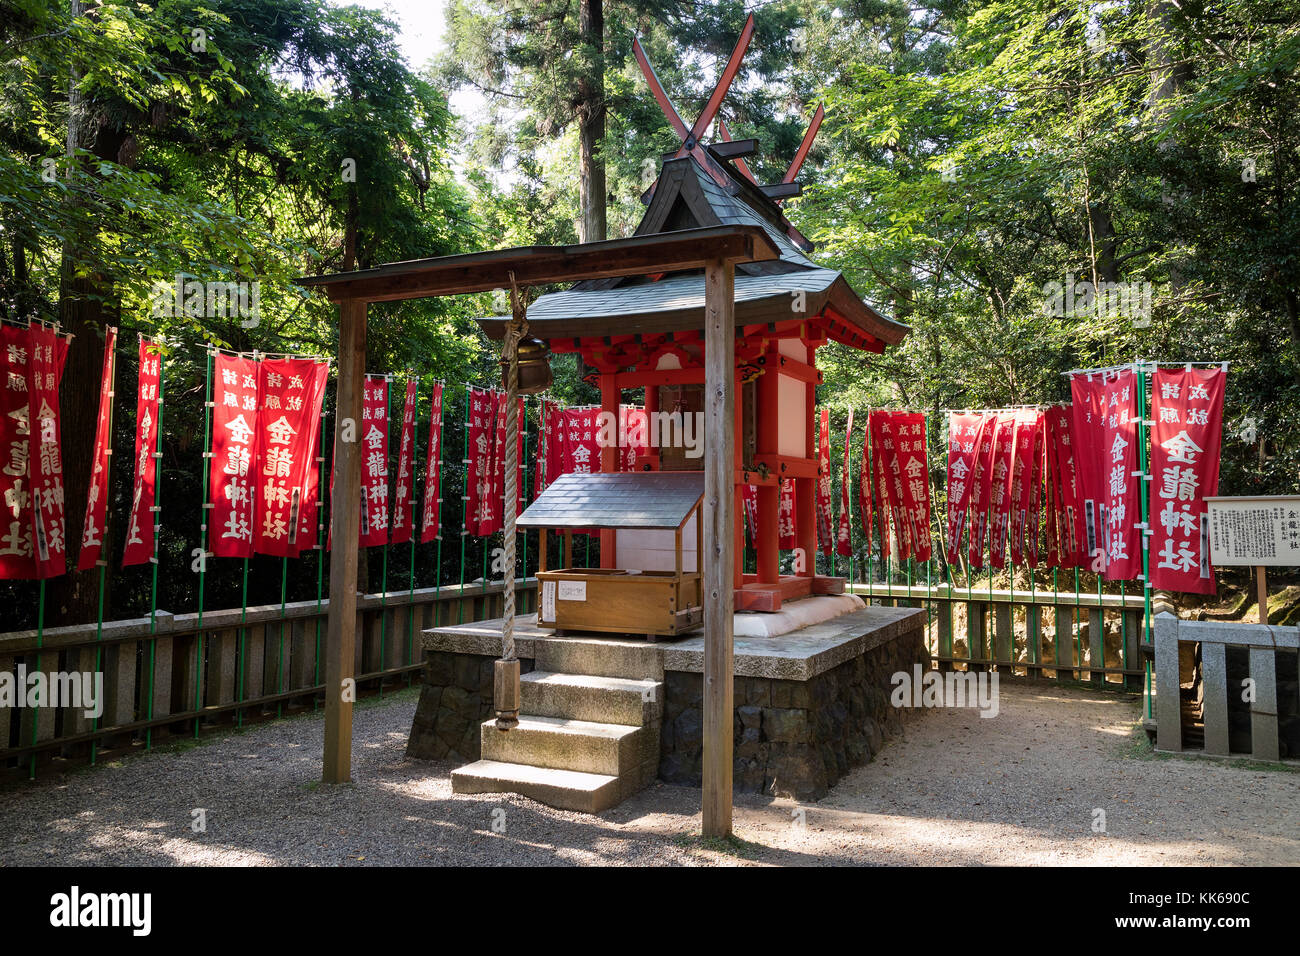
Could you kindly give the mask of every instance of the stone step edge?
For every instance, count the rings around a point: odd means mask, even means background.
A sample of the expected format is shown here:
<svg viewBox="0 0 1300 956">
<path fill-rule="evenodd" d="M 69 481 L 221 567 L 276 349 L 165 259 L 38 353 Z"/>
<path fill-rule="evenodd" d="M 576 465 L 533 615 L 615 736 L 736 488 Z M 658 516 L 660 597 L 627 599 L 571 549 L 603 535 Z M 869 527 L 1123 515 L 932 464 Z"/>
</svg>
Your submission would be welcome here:
<svg viewBox="0 0 1300 956">
<path fill-rule="evenodd" d="M 619 804 L 621 796 L 621 779 L 616 776 L 534 766 L 482 759 L 452 771 L 452 788 L 454 793 L 470 794 L 493 793 L 515 793 L 556 808 L 589 812 L 599 812 Z"/>
<path fill-rule="evenodd" d="M 641 726 L 617 724 L 535 715 L 520 714 L 518 726 L 504 733 L 517 733 L 521 730 L 536 733 L 566 734 L 616 742 L 645 728 Z M 496 733 L 503 732 L 495 730 L 495 718 L 489 718 L 483 722 L 481 726 L 491 725 Z"/>
</svg>

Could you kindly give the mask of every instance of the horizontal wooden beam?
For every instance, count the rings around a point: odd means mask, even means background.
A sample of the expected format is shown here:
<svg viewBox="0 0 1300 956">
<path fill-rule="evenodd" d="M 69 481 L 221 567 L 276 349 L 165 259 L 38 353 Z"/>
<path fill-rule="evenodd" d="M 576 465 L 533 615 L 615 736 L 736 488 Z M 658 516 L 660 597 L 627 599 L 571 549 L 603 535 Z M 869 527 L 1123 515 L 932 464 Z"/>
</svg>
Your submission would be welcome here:
<svg viewBox="0 0 1300 956">
<path fill-rule="evenodd" d="M 747 262 L 779 259 L 779 251 L 762 227 L 751 225 L 732 225 L 687 230 L 567 246 L 531 246 L 394 263 L 366 270 L 297 279 L 299 286 L 322 288 L 333 301 L 352 300 L 370 302 L 473 293 L 509 287 L 512 272 L 517 285 L 524 287 L 586 279 L 639 275 L 701 268 L 706 262 Z"/>
<path fill-rule="evenodd" d="M 816 459 L 778 455 L 764 454 L 755 455 L 755 466 L 761 467 L 765 464 L 769 472 L 782 478 L 817 478 L 818 466 Z"/>
<path fill-rule="evenodd" d="M 773 356 L 769 355 L 766 367 L 770 371 L 774 365 L 779 373 L 788 377 L 807 383 L 822 384 L 823 378 L 821 371 L 814 366 L 794 358 L 784 355 Z"/>
</svg>

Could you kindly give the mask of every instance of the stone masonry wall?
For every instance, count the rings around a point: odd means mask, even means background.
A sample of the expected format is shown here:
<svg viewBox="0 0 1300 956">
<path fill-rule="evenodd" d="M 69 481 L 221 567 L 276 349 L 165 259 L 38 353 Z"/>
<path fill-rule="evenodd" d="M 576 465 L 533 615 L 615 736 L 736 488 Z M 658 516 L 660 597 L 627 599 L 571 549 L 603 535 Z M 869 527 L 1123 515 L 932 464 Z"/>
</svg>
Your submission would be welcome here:
<svg viewBox="0 0 1300 956">
<path fill-rule="evenodd" d="M 480 756 L 480 724 L 493 715 L 493 658 L 489 656 L 433 651 L 426 651 L 423 685 L 406 753 L 408 757 L 419 759 L 445 759 L 466 762 L 478 760 Z M 533 671 L 533 660 L 520 659 L 521 673 Z"/>
<path fill-rule="evenodd" d="M 920 628 L 906 632 L 807 681 L 742 676 L 735 678 L 734 785 L 736 792 L 768 793 L 800 799 L 821 799 L 849 769 L 868 762 L 883 748 L 886 738 L 902 730 L 903 712 L 890 705 L 891 675 L 928 662 Z M 424 682 L 406 754 L 415 759 L 444 759 L 468 763 L 480 758 L 480 723 L 492 716 L 493 660 L 491 656 L 427 650 Z M 666 782 L 699 787 L 701 783 L 702 737 L 702 674 L 667 670 L 658 777 Z M 521 660 L 521 672 L 533 671 L 533 659 Z"/>
<path fill-rule="evenodd" d="M 890 705 L 891 675 L 929 661 L 919 629 L 905 633 L 806 682 L 758 677 L 736 677 L 733 786 L 737 792 L 760 792 L 806 800 L 820 799 L 850 768 L 869 762 L 884 746 L 885 738 L 901 730 L 904 712 Z M 665 705 L 661 741 L 660 778 L 669 783 L 701 786 L 702 733 L 702 674 L 669 671 L 665 676 Z"/>
</svg>

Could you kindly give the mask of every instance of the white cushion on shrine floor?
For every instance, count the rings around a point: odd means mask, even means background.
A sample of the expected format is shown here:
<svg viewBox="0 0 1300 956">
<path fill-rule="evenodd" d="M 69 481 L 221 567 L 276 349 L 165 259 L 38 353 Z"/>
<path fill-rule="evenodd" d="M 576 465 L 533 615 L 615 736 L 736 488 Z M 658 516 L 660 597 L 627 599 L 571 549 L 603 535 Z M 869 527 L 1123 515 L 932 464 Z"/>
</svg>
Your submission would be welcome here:
<svg viewBox="0 0 1300 956">
<path fill-rule="evenodd" d="M 866 606 L 864 599 L 852 594 L 813 596 L 785 603 L 779 612 L 737 612 L 734 618 L 734 636 L 739 637 L 773 637 L 785 634 L 859 610 Z"/>
</svg>

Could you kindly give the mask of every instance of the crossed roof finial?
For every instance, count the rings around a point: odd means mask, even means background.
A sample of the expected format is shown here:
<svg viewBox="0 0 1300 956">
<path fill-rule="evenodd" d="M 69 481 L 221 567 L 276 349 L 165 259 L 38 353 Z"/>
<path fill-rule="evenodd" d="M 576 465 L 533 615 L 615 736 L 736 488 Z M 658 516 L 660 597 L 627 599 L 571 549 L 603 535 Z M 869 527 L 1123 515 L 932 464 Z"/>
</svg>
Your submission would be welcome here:
<svg viewBox="0 0 1300 956">
<path fill-rule="evenodd" d="M 692 126 L 687 127 L 665 91 L 637 37 L 633 41 L 633 52 L 654 97 L 671 126 L 681 138 L 681 145 L 671 160 L 690 155 L 720 185 L 726 187 L 730 182 L 730 175 L 702 144 L 701 139 L 717 115 L 722 102 L 739 72 L 741 64 L 754 32 L 754 16 L 750 13 L 725 67 L 703 109 Z M 819 105 L 781 184 L 793 184 L 824 118 L 824 107 Z M 752 183 L 759 185 L 743 158 L 738 154 L 735 158 L 739 171 Z M 732 142 L 724 120 L 719 119 L 719 134 L 721 142 Z M 655 185 L 651 184 L 646 196 L 653 195 Z"/>
</svg>

